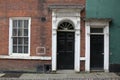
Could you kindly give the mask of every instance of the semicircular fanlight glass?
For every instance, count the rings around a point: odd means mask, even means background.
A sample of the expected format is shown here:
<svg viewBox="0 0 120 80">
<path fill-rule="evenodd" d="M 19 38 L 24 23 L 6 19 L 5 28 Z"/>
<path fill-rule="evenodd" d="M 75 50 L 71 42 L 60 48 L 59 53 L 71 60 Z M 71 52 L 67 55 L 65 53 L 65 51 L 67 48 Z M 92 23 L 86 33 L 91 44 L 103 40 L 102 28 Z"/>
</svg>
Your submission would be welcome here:
<svg viewBox="0 0 120 80">
<path fill-rule="evenodd" d="M 71 24 L 68 22 L 64 22 L 60 24 L 59 23 L 58 30 L 73 30 L 74 29 L 72 24 Z"/>
</svg>

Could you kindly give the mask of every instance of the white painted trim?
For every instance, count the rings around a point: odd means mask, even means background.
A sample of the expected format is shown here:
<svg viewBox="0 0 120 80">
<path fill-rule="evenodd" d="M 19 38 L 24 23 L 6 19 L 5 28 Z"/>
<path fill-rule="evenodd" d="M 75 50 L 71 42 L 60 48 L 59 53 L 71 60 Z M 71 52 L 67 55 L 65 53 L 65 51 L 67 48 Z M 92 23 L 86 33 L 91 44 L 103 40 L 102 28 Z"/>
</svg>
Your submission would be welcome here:
<svg viewBox="0 0 120 80">
<path fill-rule="evenodd" d="M 105 44 L 104 45 L 104 54 L 105 52 L 104 57 L 104 70 L 105 72 L 109 72 L 109 24 L 108 22 L 104 30 L 105 35 L 104 36 L 104 40 Z"/>
<path fill-rule="evenodd" d="M 29 17 L 13 17 L 9 18 L 9 55 L 12 55 L 17 56 L 15 55 L 20 56 L 30 56 L 30 41 L 31 37 L 30 39 L 31 31 L 31 18 Z M 18 53 L 20 54 L 14 53 L 16 54 L 12 53 L 12 47 L 11 46 L 13 45 L 12 40 L 12 27 L 13 23 L 12 25 L 12 20 L 18 20 L 16 19 L 28 20 L 29 21 L 28 28 L 29 26 L 28 31 L 29 29 L 28 33 L 29 31 L 28 35 L 29 39 L 28 50 L 28 54 L 22 54 Z"/>
<path fill-rule="evenodd" d="M 51 60 L 51 57 L 46 56 L 42 57 L 44 56 L 9 56 L 5 55 L 7 56 L 3 55 L 0 55 L 0 59 L 27 59 L 40 60 Z"/>
<path fill-rule="evenodd" d="M 90 27 L 88 22 L 86 22 L 85 27 L 85 33 L 86 31 L 85 35 L 85 39 L 86 37 L 85 42 L 86 42 L 85 45 L 86 49 L 85 47 L 85 55 L 86 59 L 85 64 L 85 71 L 88 72 L 90 71 L 90 44 L 89 46 L 90 42 L 90 34 L 89 36 L 90 32 Z"/>
<path fill-rule="evenodd" d="M 74 68 L 76 72 L 80 72 L 80 49 L 81 51 L 80 46 L 80 30 L 76 31 L 75 32 L 75 46 L 74 50 L 75 49 L 74 55 L 75 55 L 74 59 L 75 59 L 74 61 L 75 65 L 74 63 Z M 80 25 L 80 24 L 79 23 L 79 25 Z"/>
<path fill-rule="evenodd" d="M 30 53 L 31 41 L 31 18 L 29 16 L 28 20 L 29 18 L 29 27 L 28 25 L 29 29 L 29 34 L 28 32 L 29 38 L 29 42 L 28 49 L 29 47 L 28 51 L 28 55 L 30 56 L 31 51 Z"/>
<path fill-rule="evenodd" d="M 54 9 L 52 11 L 52 71 L 56 71 L 57 69 L 57 29 L 58 25 L 61 21 L 65 21 L 68 20 L 72 22 L 75 30 L 75 50 L 74 57 L 75 57 L 74 60 L 75 58 L 74 63 L 74 70 L 77 72 L 81 71 L 80 70 L 80 10 L 78 11 L 79 10 L 68 9 L 70 10 L 62 9 L 58 10 Z M 70 15 L 67 13 L 72 13 Z M 64 15 L 68 14 L 67 15 L 67 16 Z M 58 14 L 60 15 L 57 15 Z M 72 14 L 74 15 L 71 15 Z"/>
<path fill-rule="evenodd" d="M 80 61 L 85 61 L 86 59 L 86 57 L 80 57 Z"/>
<path fill-rule="evenodd" d="M 56 15 L 54 11 L 52 13 L 52 71 L 56 71 L 57 63 L 57 56 L 56 58 L 57 54 L 56 56 L 57 52 L 57 49 L 56 51 L 57 48 L 56 49 L 57 44 L 57 39 L 56 41 L 57 35 L 56 29 L 57 31 L 56 24 Z"/>
<path fill-rule="evenodd" d="M 105 72 L 109 72 L 109 22 L 107 21 L 95 21 L 89 22 L 88 20 L 85 24 L 85 28 L 86 32 L 85 34 L 86 40 L 86 47 L 85 54 L 86 58 L 85 65 L 85 71 L 88 72 L 90 71 L 90 27 L 102 27 L 104 30 L 104 34 L 101 35 L 104 35 L 104 70 Z"/>
<path fill-rule="evenodd" d="M 8 47 L 9 51 L 9 55 L 11 55 L 12 51 L 12 46 L 11 48 L 12 42 L 12 38 L 11 40 L 12 36 L 12 18 L 10 18 L 9 21 L 9 49 Z"/>
</svg>

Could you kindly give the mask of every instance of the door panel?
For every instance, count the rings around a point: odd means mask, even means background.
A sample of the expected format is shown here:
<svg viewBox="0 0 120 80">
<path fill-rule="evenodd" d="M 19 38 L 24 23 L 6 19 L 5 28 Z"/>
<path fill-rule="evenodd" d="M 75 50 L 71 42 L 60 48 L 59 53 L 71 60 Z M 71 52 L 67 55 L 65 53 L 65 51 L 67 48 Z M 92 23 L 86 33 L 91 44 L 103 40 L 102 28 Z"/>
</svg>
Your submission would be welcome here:
<svg viewBox="0 0 120 80">
<path fill-rule="evenodd" d="M 93 69 L 102 68 L 103 70 L 104 58 L 104 35 L 91 35 L 90 38 L 90 67 Z"/>
<path fill-rule="evenodd" d="M 74 44 L 73 40 L 68 40 L 66 41 L 66 45 L 67 49 L 66 47 L 66 52 L 73 52 L 74 48 L 73 44 Z"/>
<path fill-rule="evenodd" d="M 60 40 L 58 41 L 59 49 L 58 53 L 65 52 L 65 48 L 64 43 L 65 45 L 65 40 Z"/>
<path fill-rule="evenodd" d="M 57 35 L 57 54 L 58 52 L 57 57 L 57 68 L 60 69 L 74 69 L 74 32 L 58 32 Z"/>
</svg>

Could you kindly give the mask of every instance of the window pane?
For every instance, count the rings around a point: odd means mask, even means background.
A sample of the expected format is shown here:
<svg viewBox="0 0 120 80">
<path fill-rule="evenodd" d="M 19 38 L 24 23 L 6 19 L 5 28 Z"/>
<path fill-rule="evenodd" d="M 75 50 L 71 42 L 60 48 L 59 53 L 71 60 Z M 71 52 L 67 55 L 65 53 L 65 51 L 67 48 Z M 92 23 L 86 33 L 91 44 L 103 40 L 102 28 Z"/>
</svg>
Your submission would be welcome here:
<svg viewBox="0 0 120 80">
<path fill-rule="evenodd" d="M 27 45 L 28 45 L 28 38 L 24 38 L 24 44 Z"/>
<path fill-rule="evenodd" d="M 24 20 L 24 28 L 28 28 L 28 20 Z"/>
<path fill-rule="evenodd" d="M 13 38 L 13 45 L 17 45 L 17 38 Z"/>
<path fill-rule="evenodd" d="M 18 38 L 18 44 L 20 45 L 25 44 L 23 42 L 23 38 Z"/>
<path fill-rule="evenodd" d="M 20 29 L 23 25 L 23 20 L 18 20 L 18 26 Z"/>
<path fill-rule="evenodd" d="M 17 29 L 13 29 L 13 36 L 17 36 Z"/>
<path fill-rule="evenodd" d="M 17 53 L 17 46 L 13 46 L 13 53 Z"/>
<path fill-rule="evenodd" d="M 90 32 L 93 33 L 103 33 L 103 28 L 90 28 Z"/>
<path fill-rule="evenodd" d="M 24 46 L 24 53 L 28 53 L 28 46 Z"/>
<path fill-rule="evenodd" d="M 22 36 L 23 32 L 22 31 L 24 30 L 20 29 L 18 31 L 18 36 Z"/>
<path fill-rule="evenodd" d="M 28 29 L 24 29 L 24 36 L 28 36 Z"/>
<path fill-rule="evenodd" d="M 17 26 L 17 20 L 13 20 L 13 28 L 16 28 Z"/>
<path fill-rule="evenodd" d="M 23 49 L 22 51 L 23 47 L 22 46 L 18 46 L 18 53 L 22 53 Z"/>
</svg>

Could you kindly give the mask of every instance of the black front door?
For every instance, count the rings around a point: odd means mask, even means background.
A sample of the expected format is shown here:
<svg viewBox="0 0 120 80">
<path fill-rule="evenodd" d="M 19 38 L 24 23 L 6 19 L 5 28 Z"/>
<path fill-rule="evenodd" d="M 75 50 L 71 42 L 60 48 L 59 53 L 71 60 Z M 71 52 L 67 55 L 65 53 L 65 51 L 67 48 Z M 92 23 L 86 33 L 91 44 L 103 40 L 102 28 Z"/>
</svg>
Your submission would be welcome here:
<svg viewBox="0 0 120 80">
<path fill-rule="evenodd" d="M 58 32 L 57 35 L 57 69 L 74 69 L 74 32 Z"/>
<path fill-rule="evenodd" d="M 103 69 L 104 59 L 104 35 L 90 35 L 90 65 L 91 69 Z"/>
</svg>

